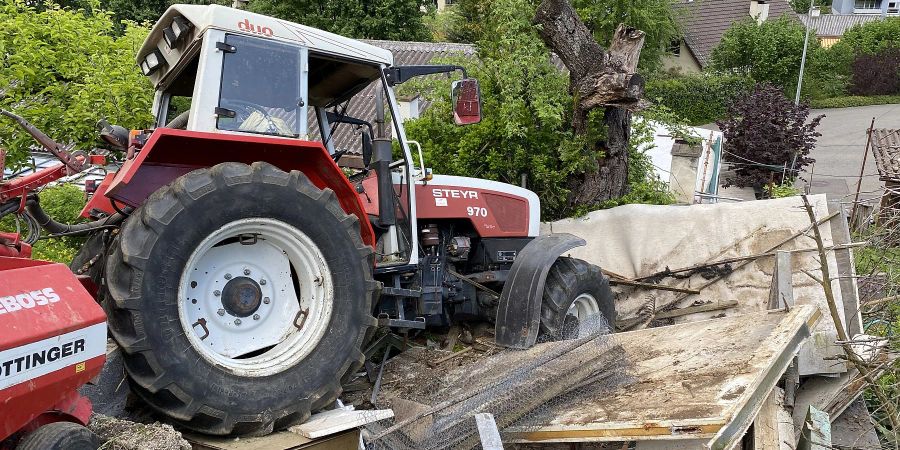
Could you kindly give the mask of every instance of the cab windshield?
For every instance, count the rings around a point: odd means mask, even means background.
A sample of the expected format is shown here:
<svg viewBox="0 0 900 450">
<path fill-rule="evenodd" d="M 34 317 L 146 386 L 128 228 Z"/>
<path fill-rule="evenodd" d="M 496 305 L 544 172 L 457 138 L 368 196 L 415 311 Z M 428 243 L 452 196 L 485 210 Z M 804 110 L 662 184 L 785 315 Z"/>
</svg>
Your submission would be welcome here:
<svg viewBox="0 0 900 450">
<path fill-rule="evenodd" d="M 219 106 L 217 111 L 217 129 L 292 137 L 298 137 L 302 134 L 301 118 L 305 121 L 303 94 L 301 90 L 301 47 L 239 35 L 226 35 L 226 43 L 229 47 L 224 54 Z"/>
</svg>

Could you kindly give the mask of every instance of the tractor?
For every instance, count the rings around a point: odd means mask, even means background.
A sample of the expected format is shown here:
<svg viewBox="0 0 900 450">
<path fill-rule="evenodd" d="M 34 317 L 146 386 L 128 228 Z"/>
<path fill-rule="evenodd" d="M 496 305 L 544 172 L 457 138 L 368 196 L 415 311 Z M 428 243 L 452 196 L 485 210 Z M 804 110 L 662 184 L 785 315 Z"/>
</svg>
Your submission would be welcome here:
<svg viewBox="0 0 900 450">
<path fill-rule="evenodd" d="M 512 348 L 530 348 L 540 337 L 559 338 L 591 316 L 614 323 L 616 313 L 609 284 L 598 267 L 562 254 L 586 242 L 569 234 L 540 235 L 540 201 L 535 193 L 520 187 L 490 180 L 432 174 L 406 137 L 394 87 L 417 76 L 461 73 L 450 85 L 454 123 L 468 126 L 482 120 L 479 82 L 456 65 L 394 66 L 391 52 L 369 44 L 294 23 L 219 5 L 172 5 L 157 22 L 137 55 L 137 64 L 155 88 L 152 127 L 131 131 L 101 121 L 101 138 L 125 157 L 121 167 L 97 184 L 82 214 L 92 220 L 75 226 L 56 222 L 41 209 L 38 198 L 28 197 L 26 213 L 52 234 L 90 236 L 70 268 L 93 279 L 108 317 L 110 333 L 122 349 L 131 389 L 146 403 L 184 428 L 215 435 L 260 435 L 304 421 L 315 411 L 331 405 L 342 391 L 341 383 L 364 364 L 363 348 L 379 327 L 413 333 L 477 320 L 494 324 L 497 343 Z M 359 139 L 353 152 L 335 149 L 332 136 L 343 128 Z M 374 101 L 374 117 L 352 117 L 350 105 Z M 345 167 L 350 157 L 356 158 L 356 170 Z"/>
</svg>

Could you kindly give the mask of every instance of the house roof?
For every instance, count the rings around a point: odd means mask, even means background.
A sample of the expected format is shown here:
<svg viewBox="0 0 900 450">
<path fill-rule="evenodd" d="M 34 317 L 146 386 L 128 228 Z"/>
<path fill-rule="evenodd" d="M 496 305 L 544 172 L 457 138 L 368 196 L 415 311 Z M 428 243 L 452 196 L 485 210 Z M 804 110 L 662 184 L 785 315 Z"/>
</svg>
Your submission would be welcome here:
<svg viewBox="0 0 900 450">
<path fill-rule="evenodd" d="M 702 67 L 707 66 L 713 48 L 717 46 L 725 32 L 736 22 L 751 18 L 750 13 L 751 0 L 679 0 L 674 4 L 677 14 L 677 18 L 682 27 L 685 42 L 687 46 Z M 769 7 L 768 20 L 776 19 L 784 15 L 791 17 L 796 17 L 787 0 L 769 0 Z"/>
<path fill-rule="evenodd" d="M 825 14 L 817 18 L 811 18 L 811 25 L 816 31 L 817 37 L 841 37 L 851 26 L 882 20 L 882 16 L 875 14 L 857 14 L 853 15 Z M 805 24 L 810 20 L 807 15 L 799 15 L 799 19 Z"/>
<path fill-rule="evenodd" d="M 433 63 L 434 59 L 456 55 L 474 57 L 476 53 L 475 47 L 469 44 L 365 40 L 365 43 L 390 51 L 393 55 L 394 65 L 420 65 Z M 344 150 L 347 152 L 339 163 L 351 167 L 360 166 L 359 156 L 361 152 L 360 130 L 356 126 L 347 124 L 339 124 L 336 128 L 331 140 L 336 151 Z M 375 90 L 377 83 L 372 83 L 365 90 L 353 97 L 344 114 L 374 123 L 375 113 Z M 311 138 L 319 139 L 318 127 L 314 114 L 309 117 L 309 129 L 313 130 Z M 426 102 L 419 102 L 420 111 L 427 107 Z"/>
<path fill-rule="evenodd" d="M 900 182 L 900 129 L 873 129 L 871 139 L 872 151 L 881 180 L 895 181 Z"/>
</svg>

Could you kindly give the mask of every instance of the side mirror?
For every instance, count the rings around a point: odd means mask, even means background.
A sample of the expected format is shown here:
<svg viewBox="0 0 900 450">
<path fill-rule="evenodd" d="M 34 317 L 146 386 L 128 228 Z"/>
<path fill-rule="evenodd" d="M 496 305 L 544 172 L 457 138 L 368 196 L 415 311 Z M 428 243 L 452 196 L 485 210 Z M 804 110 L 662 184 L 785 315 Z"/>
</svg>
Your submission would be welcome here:
<svg viewBox="0 0 900 450">
<path fill-rule="evenodd" d="M 481 120 L 481 102 L 479 85 L 477 80 L 473 78 L 467 78 L 452 83 L 451 90 L 451 98 L 453 106 L 453 116 L 455 125 L 467 125 L 479 123 Z"/>
<path fill-rule="evenodd" d="M 102 119 L 98 122 L 97 127 L 100 133 L 100 137 L 109 145 L 115 149 L 124 150 L 128 148 L 129 140 L 129 131 L 123 127 L 109 124 L 105 119 Z"/>
<path fill-rule="evenodd" d="M 372 159 L 373 153 L 373 147 L 371 138 L 368 133 L 361 133 L 362 145 L 362 157 L 364 168 L 369 168 Z"/>
</svg>

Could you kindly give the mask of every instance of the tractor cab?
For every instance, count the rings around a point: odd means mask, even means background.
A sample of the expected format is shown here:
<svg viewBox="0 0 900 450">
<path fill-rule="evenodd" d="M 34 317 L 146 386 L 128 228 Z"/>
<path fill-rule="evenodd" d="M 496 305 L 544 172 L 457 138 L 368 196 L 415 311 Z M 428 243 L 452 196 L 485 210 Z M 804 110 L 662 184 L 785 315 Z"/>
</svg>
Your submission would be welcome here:
<svg viewBox="0 0 900 450">
<path fill-rule="evenodd" d="M 218 5 L 175 5 L 158 21 L 137 56 L 138 65 L 156 89 L 153 108 L 156 129 L 174 129 L 188 132 L 278 139 L 317 143 L 350 175 L 376 237 L 379 264 L 414 264 L 418 253 L 414 207 L 415 201 L 414 176 L 425 173 L 424 167 L 415 168 L 403 127 L 400 112 L 393 87 L 413 76 L 464 70 L 457 66 L 429 66 L 395 67 L 389 51 L 352 39 L 286 21 Z M 454 95 L 466 105 L 453 115 L 458 124 L 477 123 L 479 111 L 477 81 L 465 78 L 453 84 Z M 335 149 L 334 133 L 357 135 L 355 148 Z M 305 154 L 278 154 L 278 158 L 306 158 Z"/>
</svg>

